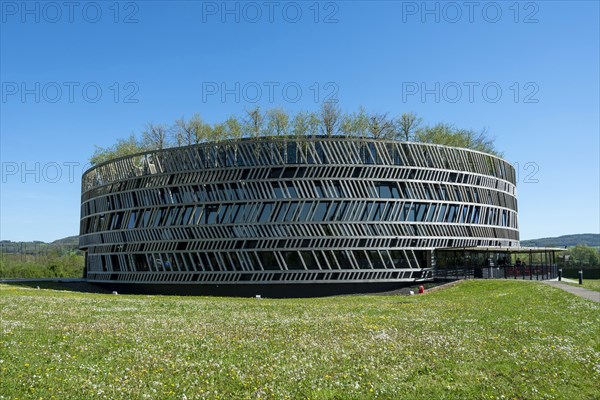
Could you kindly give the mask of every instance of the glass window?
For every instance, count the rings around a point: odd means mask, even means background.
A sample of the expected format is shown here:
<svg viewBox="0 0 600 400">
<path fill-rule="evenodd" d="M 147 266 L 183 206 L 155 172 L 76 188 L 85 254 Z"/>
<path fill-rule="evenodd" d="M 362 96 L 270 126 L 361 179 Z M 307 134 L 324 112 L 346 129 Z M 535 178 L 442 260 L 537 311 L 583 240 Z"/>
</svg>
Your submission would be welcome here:
<svg viewBox="0 0 600 400">
<path fill-rule="evenodd" d="M 237 210 L 233 218 L 233 222 L 236 223 L 241 223 L 245 221 L 244 219 L 244 215 L 246 206 L 245 204 L 241 204 L 236 206 L 237 208 Z"/>
<path fill-rule="evenodd" d="M 280 206 L 279 210 L 275 219 L 275 222 L 281 222 L 283 221 L 288 209 L 289 205 L 288 203 L 282 203 Z"/>
<path fill-rule="evenodd" d="M 319 202 L 314 213 L 313 217 L 313 221 L 319 222 L 324 221 L 324 218 L 326 214 L 326 212 L 328 208 L 328 202 Z"/>
<path fill-rule="evenodd" d="M 326 216 L 324 220 L 328 221 L 332 221 L 336 211 L 338 204 L 337 202 L 332 202 L 329 208 Z"/>
<path fill-rule="evenodd" d="M 410 204 L 408 210 L 408 215 L 406 221 L 414 222 L 416 217 L 415 214 L 415 206 L 414 204 Z"/>
<path fill-rule="evenodd" d="M 341 189 L 341 185 L 339 181 L 331 181 L 330 184 L 330 189 L 334 197 L 334 198 L 338 198 L 343 197 L 343 194 Z"/>
<path fill-rule="evenodd" d="M 314 182 L 315 190 L 316 194 L 318 198 L 322 198 L 327 197 L 323 191 L 322 182 L 318 181 L 316 181 Z"/>
<path fill-rule="evenodd" d="M 136 211 L 132 211 L 130 217 L 128 225 L 128 229 L 133 229 L 135 226 L 135 224 L 137 213 Z"/>
<path fill-rule="evenodd" d="M 220 207 L 219 217 L 216 219 L 221 223 L 229 223 L 231 220 L 231 212 L 233 209 L 232 205 L 224 205 Z"/>
<path fill-rule="evenodd" d="M 468 221 L 468 217 L 469 207 L 467 206 L 463 206 L 462 209 L 462 211 L 460 219 L 460 223 L 465 223 L 465 221 Z"/>
<path fill-rule="evenodd" d="M 272 168 L 269 172 L 269 179 L 278 179 L 280 178 L 283 171 L 283 168 L 279 167 L 277 168 Z"/>
<path fill-rule="evenodd" d="M 297 192 L 293 184 L 293 182 L 289 181 L 286 182 L 288 192 L 289 192 L 290 197 L 295 198 L 297 198 L 298 197 Z"/>
<path fill-rule="evenodd" d="M 457 201 L 462 201 L 462 197 L 460 191 L 458 187 L 455 187 L 455 194 Z"/>
<path fill-rule="evenodd" d="M 434 217 L 437 206 L 436 204 L 430 204 L 426 219 L 427 222 L 432 222 L 434 221 Z"/>
<path fill-rule="evenodd" d="M 334 221 L 342 221 L 345 216 L 345 211 L 349 203 L 344 201 L 342 201 L 339 205 L 337 209 L 337 211 L 334 217 Z"/>
<path fill-rule="evenodd" d="M 427 207 L 427 205 L 422 203 L 418 203 L 414 205 L 417 208 L 416 213 L 416 221 L 423 221 L 426 213 Z"/>
<path fill-rule="evenodd" d="M 372 220 L 377 221 L 381 221 L 382 217 L 382 212 L 384 207 L 384 203 L 380 202 L 378 202 L 374 204 L 374 212 L 372 218 Z"/>
<path fill-rule="evenodd" d="M 371 267 L 368 258 L 365 251 L 361 250 L 353 250 L 352 253 L 358 264 L 359 268 L 363 269 L 367 269 Z"/>
<path fill-rule="evenodd" d="M 456 212 L 456 205 L 450 205 L 448 211 L 448 215 L 447 222 L 455 222 Z"/>
<path fill-rule="evenodd" d="M 449 199 L 447 191 L 445 186 L 440 186 L 440 198 L 443 200 L 447 200 Z"/>
<path fill-rule="evenodd" d="M 154 214 L 153 222 L 153 226 L 156 227 L 157 227 L 160 225 L 162 216 L 163 216 L 163 210 L 161 209 L 157 209 Z"/>
<path fill-rule="evenodd" d="M 289 206 L 288 212 L 287 213 L 285 217 L 285 221 L 289 222 L 295 220 L 294 218 L 297 210 L 298 208 L 298 203 L 296 202 L 292 202 Z"/>
<path fill-rule="evenodd" d="M 303 266 L 299 256 L 298 252 L 294 251 L 291 251 L 287 252 L 282 252 L 282 256 L 285 260 L 285 262 L 288 268 L 295 269 L 303 269 Z"/>
<path fill-rule="evenodd" d="M 445 222 L 444 218 L 445 216 L 447 205 L 445 204 L 441 204 L 439 207 L 438 221 L 436 222 Z"/>
<path fill-rule="evenodd" d="M 471 223 L 476 224 L 480 223 L 479 222 L 479 220 L 480 206 L 475 206 L 474 209 L 472 217 L 472 219 Z"/>
<path fill-rule="evenodd" d="M 193 207 L 185 207 L 182 218 L 179 222 L 180 225 L 187 225 L 189 222 L 191 215 L 193 211 Z"/>
<path fill-rule="evenodd" d="M 270 202 L 268 202 L 263 204 L 263 206 L 262 211 L 258 220 L 259 223 L 265 223 L 269 221 L 270 219 L 271 211 L 272 213 L 274 203 Z"/>
<path fill-rule="evenodd" d="M 280 182 L 272 182 L 272 186 L 275 194 L 275 198 L 277 199 L 281 199 L 285 197 L 282 189 L 279 183 Z"/>
<path fill-rule="evenodd" d="M 378 183 L 377 186 L 378 194 L 380 198 L 389 198 L 392 196 L 391 192 L 391 188 L 389 183 Z"/>
<path fill-rule="evenodd" d="M 296 151 L 297 143 L 295 142 L 291 142 L 287 143 L 287 162 L 290 163 L 296 163 Z"/>
<path fill-rule="evenodd" d="M 362 214 L 359 220 L 364 221 L 369 221 L 369 218 L 372 210 L 373 204 L 369 202 L 370 203 L 366 203 L 366 206 L 365 206 Z"/>
<path fill-rule="evenodd" d="M 205 216 L 204 220 L 205 219 L 204 223 L 207 224 L 212 224 L 216 223 L 216 218 L 219 206 L 215 205 L 208 205 L 207 207 L 206 205 L 206 210 L 204 216 Z"/>
<path fill-rule="evenodd" d="M 312 252 L 308 251 L 302 251 L 304 252 L 300 252 L 305 264 L 308 269 L 319 269 L 317 262 L 317 261 L 313 255 Z"/>
<path fill-rule="evenodd" d="M 298 220 L 300 222 L 306 222 L 308 217 L 308 215 L 312 205 L 312 203 L 302 203 L 300 207 Z"/>
</svg>

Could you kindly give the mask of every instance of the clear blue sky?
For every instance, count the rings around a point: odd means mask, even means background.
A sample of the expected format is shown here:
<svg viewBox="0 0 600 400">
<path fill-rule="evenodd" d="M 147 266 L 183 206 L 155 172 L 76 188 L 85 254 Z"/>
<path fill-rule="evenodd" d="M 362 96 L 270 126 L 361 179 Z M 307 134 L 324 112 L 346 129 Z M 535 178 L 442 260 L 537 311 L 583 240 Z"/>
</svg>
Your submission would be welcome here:
<svg viewBox="0 0 600 400">
<path fill-rule="evenodd" d="M 362 104 L 368 111 L 396 114 L 413 110 L 428 123 L 447 122 L 463 128 L 487 128 L 506 158 L 519 168 L 518 192 L 521 239 L 599 231 L 599 131 L 599 2 L 529 2 L 449 2 L 285 2 L 191 2 L 134 1 L 130 2 L 77 2 L 73 7 L 60 2 L 3 2 L 0 38 L 1 123 L 1 240 L 51 240 L 79 233 L 80 176 L 95 145 L 108 146 L 133 132 L 140 132 L 146 122 L 171 123 L 177 118 L 198 112 L 211 123 L 256 105 L 314 111 L 325 98 L 335 95 L 344 111 L 354 111 Z"/>
</svg>

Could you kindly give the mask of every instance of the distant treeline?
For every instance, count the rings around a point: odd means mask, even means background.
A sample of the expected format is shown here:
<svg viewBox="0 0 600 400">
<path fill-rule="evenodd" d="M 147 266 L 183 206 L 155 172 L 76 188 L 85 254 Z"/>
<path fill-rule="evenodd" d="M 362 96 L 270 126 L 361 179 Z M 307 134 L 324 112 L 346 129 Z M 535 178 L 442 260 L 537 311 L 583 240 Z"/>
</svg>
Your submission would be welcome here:
<svg viewBox="0 0 600 400">
<path fill-rule="evenodd" d="M 78 243 L 78 236 L 73 236 L 49 243 L 39 241 L 25 242 L 0 241 L 0 278 L 39 278 L 62 277 L 83 277 L 84 257 L 82 252 L 77 249 Z"/>
<path fill-rule="evenodd" d="M 280 108 L 269 109 L 263 112 L 258 106 L 246 111 L 242 116 L 233 115 L 224 121 L 212 124 L 205 122 L 200 114 L 194 114 L 189 120 L 182 117 L 171 124 L 147 123 L 139 138 L 135 133 L 124 139 L 119 139 L 114 145 L 107 147 L 96 146 L 96 151 L 90 159 L 91 164 L 96 164 L 132 154 L 148 151 L 208 142 L 217 142 L 230 139 L 255 138 L 274 136 L 279 137 L 333 136 L 338 135 L 366 138 L 389 139 L 446 145 L 472 149 L 501 156 L 494 146 L 494 140 L 489 137 L 485 129 L 478 132 L 467 129 L 460 129 L 444 122 L 432 126 L 424 125 L 422 119 L 413 113 L 404 113 L 396 117 L 391 116 L 387 113 L 370 113 L 361 107 L 357 112 L 343 113 L 337 103 L 325 102 L 317 112 L 299 112 L 293 115 Z"/>
<path fill-rule="evenodd" d="M 559 267 L 566 268 L 594 268 L 600 266 L 600 250 L 596 247 L 592 247 L 581 244 L 571 247 L 566 251 L 558 254 L 557 261 Z"/>
</svg>

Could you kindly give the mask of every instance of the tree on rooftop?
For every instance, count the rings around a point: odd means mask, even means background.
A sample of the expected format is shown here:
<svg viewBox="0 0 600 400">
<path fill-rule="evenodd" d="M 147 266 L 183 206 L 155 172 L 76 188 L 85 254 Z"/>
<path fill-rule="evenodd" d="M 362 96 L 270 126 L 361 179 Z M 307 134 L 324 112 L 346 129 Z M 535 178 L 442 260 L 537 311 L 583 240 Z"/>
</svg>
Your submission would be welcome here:
<svg viewBox="0 0 600 400">
<path fill-rule="evenodd" d="M 396 120 L 397 132 L 397 139 L 408 141 L 413 140 L 416 132 L 419 128 L 422 122 L 422 118 L 418 117 L 415 113 L 410 112 L 408 113 L 404 113 Z"/>
<path fill-rule="evenodd" d="M 501 156 L 494 146 L 494 139 L 490 137 L 485 129 L 478 132 L 467 129 L 458 129 L 449 124 L 441 123 L 431 126 L 421 126 L 422 119 L 412 113 L 404 113 L 394 121 L 390 120 L 386 114 L 370 114 L 361 106 L 357 112 L 346 114 L 341 112 L 337 103 L 324 102 L 318 112 L 300 112 L 292 117 L 283 109 L 277 108 L 263 113 L 259 106 L 246 110 L 243 120 L 235 116 L 230 116 L 226 121 L 212 125 L 204 122 L 199 114 L 195 114 L 190 120 L 186 121 L 183 117 L 177 120 L 171 129 L 162 124 L 148 123 L 142 133 L 143 139 L 139 141 L 133 134 L 127 139 L 119 139 L 115 145 L 106 148 L 98 146 L 90 159 L 91 164 L 95 164 L 136 153 L 152 150 L 163 150 L 171 145 L 171 133 L 177 146 L 209 142 L 217 142 L 227 139 L 239 139 L 245 136 L 256 139 L 265 134 L 286 137 L 291 134 L 297 138 L 312 137 L 322 134 L 330 137 L 340 132 L 349 137 L 353 136 L 362 138 L 371 137 L 379 139 L 413 140 L 417 142 L 430 143 L 467 148 Z M 255 150 L 257 156 L 261 146 L 257 146 Z M 305 141 L 304 148 L 308 145 Z"/>
<path fill-rule="evenodd" d="M 287 112 L 280 108 L 276 108 L 267 111 L 266 115 L 267 121 L 267 131 L 269 135 L 274 136 L 287 136 L 289 133 L 290 118 Z"/>
<path fill-rule="evenodd" d="M 320 112 L 320 117 L 321 129 L 322 133 L 329 137 L 335 135 L 338 131 L 341 118 L 341 112 L 337 103 L 332 101 L 327 101 L 322 104 Z"/>
<path fill-rule="evenodd" d="M 175 141 L 184 145 L 196 144 L 202 141 L 203 131 L 206 125 L 198 113 L 195 113 L 192 118 L 186 121 L 184 117 L 182 117 L 175 121 L 175 125 L 174 129 L 175 133 Z"/>
<path fill-rule="evenodd" d="M 393 139 L 396 134 L 394 124 L 388 117 L 387 113 L 375 113 L 368 116 L 368 129 L 371 136 L 376 139 Z"/>
<path fill-rule="evenodd" d="M 135 134 L 131 134 L 127 139 L 118 139 L 114 145 L 107 147 L 96 146 L 94 153 L 90 159 L 90 163 L 94 165 L 133 154 L 147 151 L 148 147 L 138 140 Z"/>
<path fill-rule="evenodd" d="M 169 147 L 169 133 L 168 129 L 164 124 L 160 124 L 148 123 L 145 128 L 143 132 L 143 141 L 145 145 L 149 148 L 157 150 L 162 150 L 165 148 Z"/>
<path fill-rule="evenodd" d="M 414 139 L 418 142 L 446 145 L 476 150 L 488 153 L 494 155 L 501 156 L 501 154 L 495 150 L 493 143 L 493 138 L 488 137 L 485 129 L 478 133 L 472 130 L 462 129 L 456 129 L 452 125 L 444 123 L 439 123 L 431 127 L 427 126 L 416 131 Z"/>
<path fill-rule="evenodd" d="M 265 119 L 263 114 L 261 111 L 259 105 L 249 110 L 246 110 L 246 117 L 243 125 L 245 133 L 250 137 L 257 138 L 262 134 L 264 127 Z"/>
</svg>

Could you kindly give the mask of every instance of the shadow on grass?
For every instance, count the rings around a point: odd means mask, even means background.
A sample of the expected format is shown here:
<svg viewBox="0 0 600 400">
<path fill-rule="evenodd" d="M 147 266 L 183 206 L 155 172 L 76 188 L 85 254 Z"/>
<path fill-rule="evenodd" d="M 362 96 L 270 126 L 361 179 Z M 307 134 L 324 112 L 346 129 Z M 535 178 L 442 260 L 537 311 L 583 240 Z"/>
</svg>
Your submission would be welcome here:
<svg viewBox="0 0 600 400">
<path fill-rule="evenodd" d="M 0 283 L 11 286 L 36 289 L 37 288 L 84 293 L 110 294 L 114 290 L 124 294 L 153 294 L 145 291 L 139 293 L 135 291 L 130 292 L 121 287 L 115 288 L 109 285 L 104 285 L 92 283 L 83 279 L 65 278 L 48 278 L 44 279 L 26 279 L 4 280 L 0 281 Z M 319 297 L 342 296 L 407 296 L 419 293 L 419 287 L 423 284 L 425 291 L 440 289 L 448 285 L 447 281 L 441 282 L 407 283 L 393 290 L 381 291 L 371 291 L 351 293 L 337 293 L 306 296 L 300 297 Z M 210 294 L 206 293 L 155 293 L 154 294 L 181 295 L 193 295 L 200 296 Z M 236 297 L 248 297 L 246 296 L 233 296 Z M 280 298 L 286 296 L 276 296 Z"/>
<path fill-rule="evenodd" d="M 67 291 L 85 293 L 97 293 L 102 294 L 111 293 L 111 291 L 98 285 L 86 282 L 87 281 L 74 279 L 72 280 L 67 279 L 45 280 L 37 280 L 34 279 L 30 280 L 16 280 L 12 281 L 8 280 L 0 283 L 11 286 L 37 289 L 35 288 Z"/>
</svg>

